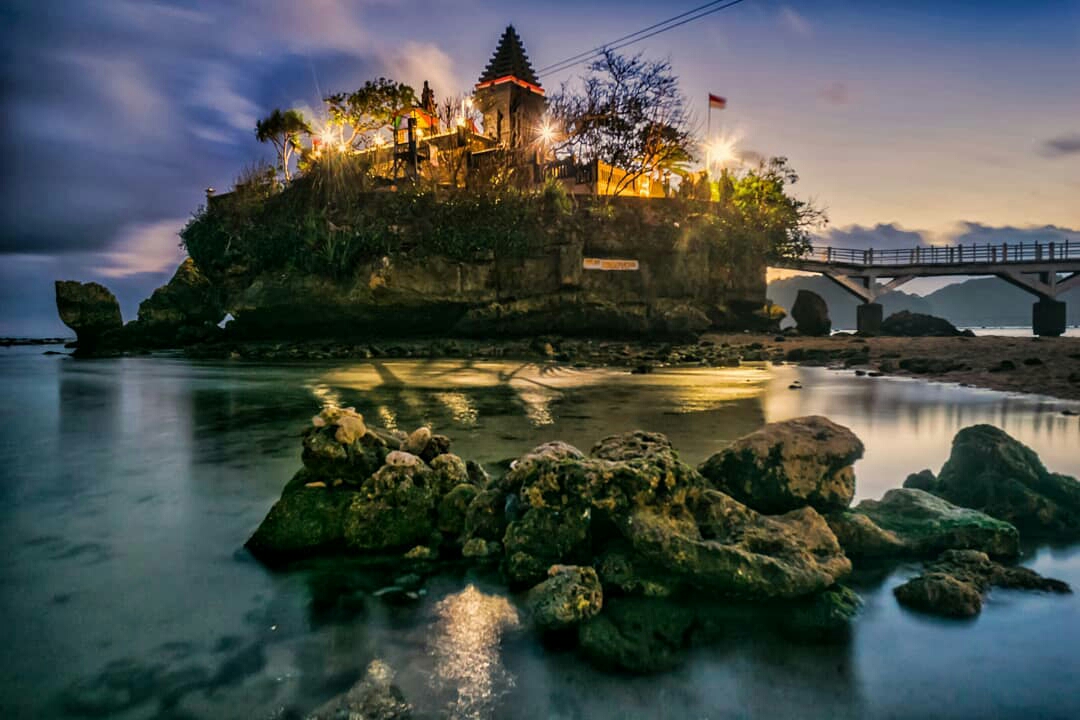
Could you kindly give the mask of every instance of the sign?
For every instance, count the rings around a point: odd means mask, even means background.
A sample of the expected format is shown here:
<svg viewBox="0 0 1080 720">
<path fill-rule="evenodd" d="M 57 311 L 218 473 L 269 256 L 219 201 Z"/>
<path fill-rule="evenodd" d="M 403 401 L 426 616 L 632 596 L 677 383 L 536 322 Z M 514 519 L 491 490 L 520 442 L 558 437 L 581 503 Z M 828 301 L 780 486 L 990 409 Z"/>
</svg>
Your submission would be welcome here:
<svg viewBox="0 0 1080 720">
<path fill-rule="evenodd" d="M 639 270 L 639 261 L 635 259 L 599 258 L 583 258 L 583 266 L 585 270 L 620 271 L 635 271 Z"/>
</svg>

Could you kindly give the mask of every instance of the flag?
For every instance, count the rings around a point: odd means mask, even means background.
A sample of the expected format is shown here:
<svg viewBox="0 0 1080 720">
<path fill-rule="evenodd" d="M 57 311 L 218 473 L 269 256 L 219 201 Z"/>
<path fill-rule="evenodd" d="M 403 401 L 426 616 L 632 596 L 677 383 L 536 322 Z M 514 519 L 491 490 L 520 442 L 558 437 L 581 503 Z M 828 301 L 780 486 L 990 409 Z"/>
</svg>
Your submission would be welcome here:
<svg viewBox="0 0 1080 720">
<path fill-rule="evenodd" d="M 726 106 L 726 98 L 710 93 L 708 97 L 709 107 L 711 108 L 724 109 Z"/>
</svg>

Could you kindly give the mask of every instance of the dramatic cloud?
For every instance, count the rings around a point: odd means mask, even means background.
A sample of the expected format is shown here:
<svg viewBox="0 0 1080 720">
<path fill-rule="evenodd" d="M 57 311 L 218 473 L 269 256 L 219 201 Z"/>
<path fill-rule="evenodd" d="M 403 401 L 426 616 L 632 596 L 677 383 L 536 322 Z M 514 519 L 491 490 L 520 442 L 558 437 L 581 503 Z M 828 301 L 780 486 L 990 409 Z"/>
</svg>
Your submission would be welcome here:
<svg viewBox="0 0 1080 720">
<path fill-rule="evenodd" d="M 865 249 L 869 248 L 882 249 L 902 249 L 926 244 L 930 241 L 924 232 L 905 230 L 894 224 L 879 224 L 872 227 L 866 227 L 855 225 L 844 228 L 831 228 L 814 241 L 818 244 L 841 248 Z"/>
<path fill-rule="evenodd" d="M 1043 146 L 1043 154 L 1049 157 L 1062 157 L 1080 153 L 1080 133 L 1075 133 L 1070 135 L 1064 135 L 1047 140 Z"/>
</svg>

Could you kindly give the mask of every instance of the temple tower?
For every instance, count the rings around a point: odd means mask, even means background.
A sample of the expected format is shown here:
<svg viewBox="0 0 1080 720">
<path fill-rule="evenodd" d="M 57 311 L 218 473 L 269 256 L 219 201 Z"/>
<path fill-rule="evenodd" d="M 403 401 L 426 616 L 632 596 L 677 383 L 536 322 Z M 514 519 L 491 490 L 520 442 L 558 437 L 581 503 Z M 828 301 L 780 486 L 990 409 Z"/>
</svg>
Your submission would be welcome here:
<svg viewBox="0 0 1080 720">
<path fill-rule="evenodd" d="M 525 52 L 521 39 L 511 24 L 506 28 L 490 61 L 475 87 L 474 98 L 478 108 L 483 115 L 484 133 L 497 141 L 498 145 L 514 149 L 526 149 L 533 143 L 546 108 L 544 92 Z"/>
</svg>

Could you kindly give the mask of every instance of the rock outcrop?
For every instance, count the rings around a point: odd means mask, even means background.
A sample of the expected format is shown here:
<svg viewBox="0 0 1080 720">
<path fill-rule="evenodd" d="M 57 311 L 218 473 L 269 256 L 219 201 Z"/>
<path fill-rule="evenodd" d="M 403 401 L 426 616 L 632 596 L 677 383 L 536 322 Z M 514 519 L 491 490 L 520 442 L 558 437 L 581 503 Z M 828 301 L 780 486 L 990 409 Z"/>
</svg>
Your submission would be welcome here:
<svg viewBox="0 0 1080 720">
<path fill-rule="evenodd" d="M 855 490 L 854 462 L 862 456 L 864 449 L 860 440 L 848 429 L 820 416 L 810 416 L 768 425 L 742 438 L 704 462 L 698 470 L 718 489 L 760 512 L 782 513 L 808 506 L 825 513 L 846 509 L 853 499 Z"/>
<path fill-rule="evenodd" d="M 978 510 L 1010 523 L 1026 536 L 1074 539 L 1080 536 L 1080 482 L 1069 476 L 1048 472 L 1035 452 L 996 427 L 988 425 L 977 425 L 960 430 L 954 438 L 950 456 L 936 479 L 924 473 L 909 478 L 905 486 L 914 485 L 925 489 L 957 505 Z"/>
<path fill-rule="evenodd" d="M 535 586 L 529 591 L 526 601 L 535 624 L 543 630 L 559 630 L 574 626 L 597 615 L 603 606 L 603 591 L 595 569 L 591 567 L 553 565 L 548 572 L 549 578 Z"/>
<path fill-rule="evenodd" d="M 969 549 L 981 551 L 995 557 L 1015 557 L 1019 551 L 1019 535 L 1015 527 L 978 511 L 953 505 L 943 499 L 918 489 L 904 488 L 888 490 L 881 500 L 865 500 L 852 510 L 828 516 L 829 524 L 848 556 L 854 558 L 874 558 L 907 556 L 930 557 L 950 549 Z"/>
<path fill-rule="evenodd" d="M 929 336 L 933 337 L 974 336 L 970 331 L 959 331 L 950 321 L 937 317 L 904 310 L 891 315 L 882 322 L 880 334 L 888 336 L 917 337 Z"/>
<path fill-rule="evenodd" d="M 826 302 L 820 295 L 809 290 L 800 289 L 792 306 L 790 314 L 795 321 L 798 332 L 802 335 L 813 336 L 824 336 L 829 334 L 831 330 L 831 323 Z"/>
<path fill-rule="evenodd" d="M 111 332 L 119 331 L 123 325 L 120 309 L 117 299 L 106 287 L 94 282 L 82 283 L 75 281 L 56 281 L 55 286 L 57 308 L 61 321 L 75 332 L 80 351 L 91 350 L 100 343 L 104 335 Z"/>
<path fill-rule="evenodd" d="M 246 545 L 250 551 L 268 562 L 279 562 L 318 553 L 335 551 L 380 552 L 441 544 L 444 540 L 440 527 L 447 527 L 453 537 L 464 523 L 464 495 L 472 495 L 477 490 L 459 490 L 460 485 L 471 485 L 465 462 L 446 452 L 431 455 L 435 448 L 449 450 L 449 441 L 428 431 L 420 451 L 431 460 L 399 449 L 403 443 L 390 435 L 374 432 L 353 409 L 328 408 L 318 415 L 304 435 L 303 467 L 289 484 Z"/>
<path fill-rule="evenodd" d="M 578 450 L 564 445 L 541 446 L 518 461 L 501 483 L 508 502 L 515 497 L 519 516 L 508 523 L 504 536 L 506 573 L 511 582 L 528 586 L 542 580 L 551 564 L 578 564 L 621 548 L 627 551 L 626 563 L 636 583 L 659 591 L 695 588 L 744 597 L 799 597 L 827 588 L 851 569 L 823 518 L 810 507 L 778 517 L 765 517 L 722 493 L 712 490 L 694 469 L 681 462 L 665 436 L 640 431 L 603 439 L 585 459 Z"/>
<path fill-rule="evenodd" d="M 140 303 L 136 328 L 146 339 L 161 342 L 182 342 L 186 339 L 177 335 L 185 335 L 192 340 L 200 339 L 207 334 L 208 328 L 212 331 L 225 315 L 221 289 L 213 284 L 199 269 L 191 258 L 185 258 L 168 283 L 154 291 L 151 297 Z"/>
<path fill-rule="evenodd" d="M 950 550 L 943 553 L 938 560 L 928 565 L 924 573 L 895 588 L 894 593 L 900 603 L 924 612 L 951 617 L 971 617 L 981 612 L 983 595 L 992 587 L 1025 589 L 1059 593 L 1071 593 L 1070 587 L 1062 581 L 1044 577 L 1027 568 L 1002 565 L 992 561 L 986 554 L 972 550 Z"/>
</svg>

